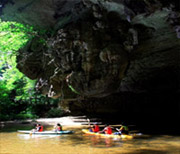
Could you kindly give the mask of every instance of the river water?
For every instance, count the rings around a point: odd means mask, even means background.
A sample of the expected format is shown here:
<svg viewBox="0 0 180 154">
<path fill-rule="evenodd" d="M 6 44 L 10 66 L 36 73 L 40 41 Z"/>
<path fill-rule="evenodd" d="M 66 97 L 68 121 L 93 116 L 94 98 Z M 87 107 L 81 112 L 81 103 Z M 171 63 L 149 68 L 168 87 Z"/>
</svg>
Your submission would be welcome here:
<svg viewBox="0 0 180 154">
<path fill-rule="evenodd" d="M 57 136 L 48 135 L 50 136 L 38 135 L 31 135 L 19 134 L 15 131 L 20 128 L 13 127 L 15 128 L 10 127 L 12 128 L 6 131 L 1 129 L 0 136 L 0 154 L 180 154 L 180 136 L 162 135 L 142 135 L 135 139 L 128 140 L 116 139 L 106 138 L 102 138 L 94 136 L 89 136 L 82 133 L 81 129 L 75 128 L 70 128 L 76 132 L 73 134 Z M 27 129 L 27 127 L 21 127 L 21 129 Z M 48 131 L 52 128 L 47 128 Z"/>
</svg>

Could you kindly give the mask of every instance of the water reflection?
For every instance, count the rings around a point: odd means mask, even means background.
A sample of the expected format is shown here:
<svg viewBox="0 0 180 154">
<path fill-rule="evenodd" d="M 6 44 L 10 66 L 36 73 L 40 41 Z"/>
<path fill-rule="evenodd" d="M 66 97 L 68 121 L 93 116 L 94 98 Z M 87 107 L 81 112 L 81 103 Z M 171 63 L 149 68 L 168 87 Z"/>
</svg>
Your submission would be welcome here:
<svg viewBox="0 0 180 154">
<path fill-rule="evenodd" d="M 17 134 L 18 138 L 22 140 L 27 140 L 35 138 L 44 139 L 53 138 L 57 138 L 57 136 L 53 135 L 36 135 L 22 134 Z"/>
<path fill-rule="evenodd" d="M 121 141 L 120 139 L 107 138 L 103 138 L 98 136 L 93 136 L 83 135 L 84 139 L 85 137 L 86 142 L 88 141 L 90 146 L 98 148 L 104 148 L 117 146 L 117 142 L 119 147 L 120 145 L 118 144 L 122 142 Z"/>
</svg>

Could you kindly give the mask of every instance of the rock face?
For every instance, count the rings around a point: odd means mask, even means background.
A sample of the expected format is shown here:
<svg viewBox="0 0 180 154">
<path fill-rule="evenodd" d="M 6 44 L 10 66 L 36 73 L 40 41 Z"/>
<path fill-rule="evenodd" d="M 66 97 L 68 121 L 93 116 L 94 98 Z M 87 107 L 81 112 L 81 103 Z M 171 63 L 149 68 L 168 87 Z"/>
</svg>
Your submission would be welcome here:
<svg viewBox="0 0 180 154">
<path fill-rule="evenodd" d="M 102 3 L 90 1 L 79 1 L 73 9 L 73 14 L 77 14 L 70 17 L 66 17 L 67 22 L 65 26 L 60 25 L 55 35 L 51 37 L 47 40 L 47 46 L 40 46 L 36 38 L 29 43 L 26 48 L 21 50 L 18 59 L 18 68 L 29 77 L 32 79 L 39 79 L 37 87 L 40 90 L 45 94 L 47 94 L 53 97 L 58 97 L 62 95 L 62 92 L 69 90 L 63 90 L 70 87 L 74 92 L 84 97 L 104 97 L 117 91 L 128 65 L 128 52 L 124 44 L 127 43 L 132 44 L 136 44 L 134 36 L 137 32 L 134 30 L 129 22 L 129 18 L 124 11 L 125 5 L 107 2 Z M 25 61 L 23 57 L 28 52 L 29 54 Z"/>
<path fill-rule="evenodd" d="M 50 28 L 54 30 L 54 34 L 46 38 L 46 43 L 41 43 L 41 38 L 36 37 L 29 42 L 25 48 L 20 50 L 17 59 L 19 70 L 32 79 L 37 79 L 37 84 L 36 88 L 44 94 L 55 98 L 62 97 L 71 110 L 75 110 L 79 108 L 80 110 L 87 109 L 86 111 L 90 113 L 121 113 L 122 103 L 131 106 L 131 111 L 134 110 L 138 111 L 137 104 L 142 104 L 144 102 L 151 102 L 152 107 L 159 106 L 158 103 L 162 105 L 162 102 L 168 106 L 170 100 L 174 98 L 174 107 L 179 109 L 178 100 L 180 81 L 180 7 L 178 1 L 165 2 L 162 0 L 144 0 L 140 1 L 128 0 L 78 0 L 74 1 L 58 0 L 37 1 L 27 0 L 17 0 L 10 3 L 3 4 L 1 17 L 5 20 L 13 20 L 34 25 L 41 28 Z M 84 102 L 95 105 L 95 107 L 92 111 Z M 166 107 L 163 113 L 165 114 L 169 107 Z M 150 111 L 144 106 L 143 110 Z M 156 96 L 158 96 L 158 101 L 155 101 Z M 132 108 L 134 101 L 136 105 Z M 125 107 L 123 111 L 128 111 Z M 167 95 L 168 99 L 164 99 Z"/>
</svg>

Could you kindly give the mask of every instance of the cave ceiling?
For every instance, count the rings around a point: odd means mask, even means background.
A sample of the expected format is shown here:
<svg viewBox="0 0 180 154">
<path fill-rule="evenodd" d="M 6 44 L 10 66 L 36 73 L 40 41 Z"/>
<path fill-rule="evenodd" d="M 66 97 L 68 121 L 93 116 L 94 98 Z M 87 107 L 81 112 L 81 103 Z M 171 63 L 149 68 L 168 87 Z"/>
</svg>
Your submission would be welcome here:
<svg viewBox="0 0 180 154">
<path fill-rule="evenodd" d="M 38 36 L 29 41 L 26 46 L 18 51 L 17 64 L 17 68 L 31 79 L 37 79 L 36 89 L 40 91 L 44 94 L 55 98 L 62 97 L 68 99 L 80 97 L 94 98 L 107 96 L 116 93 L 131 92 L 135 93 L 150 92 L 162 92 L 166 91 L 173 92 L 179 92 L 180 78 L 180 8 L 177 1 L 167 2 L 158 0 L 150 1 L 141 0 L 136 3 L 132 0 L 74 0 L 70 1 L 62 0 L 37 0 L 9 0 L 1 4 L 0 11 L 2 20 L 15 21 L 41 28 L 53 31 L 53 34 L 48 34 L 45 39 L 46 43 L 40 43 L 40 38 Z"/>
</svg>

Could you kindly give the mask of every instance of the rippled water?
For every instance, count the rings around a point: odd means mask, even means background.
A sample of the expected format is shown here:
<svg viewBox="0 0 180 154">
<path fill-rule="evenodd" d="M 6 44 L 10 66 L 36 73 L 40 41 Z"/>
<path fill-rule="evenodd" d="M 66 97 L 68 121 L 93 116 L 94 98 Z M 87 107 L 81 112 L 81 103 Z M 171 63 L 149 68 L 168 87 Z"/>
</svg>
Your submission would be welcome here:
<svg viewBox="0 0 180 154">
<path fill-rule="evenodd" d="M 89 136 L 82 133 L 80 129 L 70 129 L 75 131 L 75 134 L 57 136 L 31 135 L 18 134 L 17 132 L 0 132 L 0 154 L 180 154 L 180 136 L 172 136 L 168 135 L 154 136 L 144 135 L 136 139 L 127 140 L 104 138 L 93 136 Z"/>
</svg>

